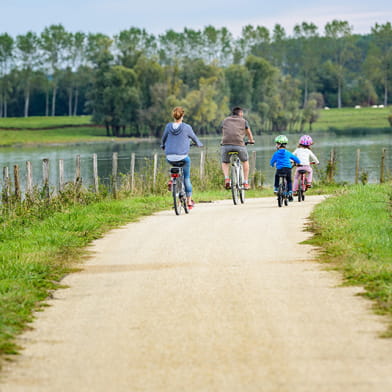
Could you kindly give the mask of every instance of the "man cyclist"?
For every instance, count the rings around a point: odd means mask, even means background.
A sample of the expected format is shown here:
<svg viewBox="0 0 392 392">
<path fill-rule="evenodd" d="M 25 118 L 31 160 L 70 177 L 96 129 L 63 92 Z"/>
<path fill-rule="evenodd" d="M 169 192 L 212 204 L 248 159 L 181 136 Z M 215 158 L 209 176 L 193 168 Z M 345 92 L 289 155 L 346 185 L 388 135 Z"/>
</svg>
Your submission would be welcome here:
<svg viewBox="0 0 392 392">
<path fill-rule="evenodd" d="M 222 131 L 221 153 L 222 169 L 225 180 L 225 188 L 230 190 L 231 186 L 229 175 L 230 165 L 230 159 L 229 152 L 235 151 L 239 153 L 239 158 L 243 164 L 244 176 L 244 189 L 246 190 L 250 189 L 248 178 L 249 176 L 249 165 L 247 149 L 245 145 L 244 138 L 247 137 L 250 144 L 254 144 L 254 139 L 247 120 L 243 118 L 243 109 L 240 107 L 234 107 L 230 116 L 224 119 L 221 125 Z"/>
</svg>

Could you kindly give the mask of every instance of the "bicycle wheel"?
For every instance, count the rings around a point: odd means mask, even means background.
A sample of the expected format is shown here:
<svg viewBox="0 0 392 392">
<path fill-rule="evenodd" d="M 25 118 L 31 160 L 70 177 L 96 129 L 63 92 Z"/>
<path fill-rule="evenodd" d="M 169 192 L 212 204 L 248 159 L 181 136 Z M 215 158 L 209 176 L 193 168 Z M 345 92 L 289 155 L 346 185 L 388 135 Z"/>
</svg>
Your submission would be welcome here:
<svg viewBox="0 0 392 392">
<path fill-rule="evenodd" d="M 277 196 L 278 204 L 279 207 L 282 207 L 283 203 L 284 195 L 284 189 L 282 180 L 280 178 L 280 182 L 279 184 Z"/>
<path fill-rule="evenodd" d="M 288 206 L 288 199 L 289 195 L 288 190 L 288 186 L 286 176 L 284 179 L 284 202 L 285 206 Z"/>
<path fill-rule="evenodd" d="M 238 185 L 237 170 L 236 166 L 232 165 L 231 168 L 230 174 L 231 184 L 232 197 L 234 205 L 237 205 L 238 203 L 238 198 L 239 194 L 238 189 Z"/>
<path fill-rule="evenodd" d="M 239 195 L 241 203 L 244 204 L 245 200 L 245 192 L 243 184 L 244 182 L 243 168 L 241 164 L 239 172 Z"/>
<path fill-rule="evenodd" d="M 181 201 L 179 189 L 177 181 L 172 184 L 172 189 L 173 201 L 175 213 L 176 215 L 180 215 L 181 213 L 181 206 L 182 202 Z"/>
<path fill-rule="evenodd" d="M 187 201 L 186 195 L 185 193 L 185 189 L 184 185 L 183 185 L 181 193 L 180 192 L 181 203 L 185 213 L 188 214 L 189 212 Z"/>
<path fill-rule="evenodd" d="M 302 184 L 299 184 L 299 187 L 297 193 L 298 198 L 298 202 L 300 202 L 304 199 L 302 199 L 303 195 Z"/>
</svg>

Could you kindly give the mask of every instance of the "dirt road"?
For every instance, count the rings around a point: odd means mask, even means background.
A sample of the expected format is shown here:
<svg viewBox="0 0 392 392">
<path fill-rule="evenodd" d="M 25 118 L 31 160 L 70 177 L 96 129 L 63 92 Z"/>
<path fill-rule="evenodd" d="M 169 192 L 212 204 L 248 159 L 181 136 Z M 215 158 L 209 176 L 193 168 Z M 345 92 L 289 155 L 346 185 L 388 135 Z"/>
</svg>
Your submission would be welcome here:
<svg viewBox="0 0 392 392">
<path fill-rule="evenodd" d="M 1 392 L 99 392 L 103 391 L 194 392 L 249 392 L 387 392 L 392 391 L 392 341 L 377 337 L 385 329 L 384 320 L 370 311 L 370 303 L 355 295 L 360 289 L 339 287 L 338 275 L 313 262 L 314 252 L 310 246 L 298 244 L 310 235 L 302 230 L 313 206 L 324 198 L 315 196 L 279 210 L 273 198 L 248 200 L 244 206 L 235 206 L 229 201 L 198 205 L 188 216 L 175 217 L 172 211 L 166 211 L 114 231 L 92 245 L 93 257 L 87 261 L 82 272 L 69 275 L 64 281 L 70 288 L 57 291 L 50 307 L 39 313 L 33 330 L 24 334 L 22 341 L 25 349 L 20 357 L 5 369 L 0 386 Z"/>
</svg>

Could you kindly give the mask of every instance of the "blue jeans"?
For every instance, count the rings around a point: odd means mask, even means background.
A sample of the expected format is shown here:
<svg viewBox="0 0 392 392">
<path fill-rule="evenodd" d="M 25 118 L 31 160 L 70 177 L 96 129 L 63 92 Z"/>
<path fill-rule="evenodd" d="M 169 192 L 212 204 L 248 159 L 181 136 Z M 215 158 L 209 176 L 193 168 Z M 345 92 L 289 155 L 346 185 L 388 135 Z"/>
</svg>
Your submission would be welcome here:
<svg viewBox="0 0 392 392">
<path fill-rule="evenodd" d="M 192 195 L 192 186 L 190 178 L 190 176 L 191 160 L 189 156 L 188 155 L 185 159 L 184 157 L 185 165 L 181 168 L 183 168 L 184 181 L 186 196 L 189 197 Z M 173 164 L 177 163 L 168 160 L 169 163 L 173 165 Z"/>
</svg>

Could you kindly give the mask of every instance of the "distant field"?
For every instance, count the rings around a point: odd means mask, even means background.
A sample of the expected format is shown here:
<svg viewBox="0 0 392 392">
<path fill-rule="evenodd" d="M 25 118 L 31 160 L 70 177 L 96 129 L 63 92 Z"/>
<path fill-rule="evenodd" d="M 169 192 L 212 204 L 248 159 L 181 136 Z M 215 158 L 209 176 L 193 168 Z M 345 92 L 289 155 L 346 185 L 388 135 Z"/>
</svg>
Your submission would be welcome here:
<svg viewBox="0 0 392 392">
<path fill-rule="evenodd" d="M 350 108 L 323 110 L 320 111 L 320 116 L 317 122 L 313 126 L 313 130 L 327 130 L 331 129 L 335 130 L 356 129 L 378 129 L 389 128 L 392 130 L 388 121 L 388 117 L 392 112 L 391 107 L 387 108 L 362 108 L 358 109 Z"/>
<path fill-rule="evenodd" d="M 99 142 L 112 140 L 113 139 L 106 136 L 106 131 L 104 128 L 84 127 L 80 127 L 76 128 L 63 128 L 59 129 L 35 130 L 0 130 L 0 146 L 10 146 L 22 144 L 25 145 L 32 144 L 60 144 L 84 142 Z"/>
<path fill-rule="evenodd" d="M 36 116 L 38 117 L 18 118 L 0 118 L 0 129 L 3 128 L 34 129 L 38 129 L 52 127 L 72 126 L 89 125 L 91 124 L 91 116 L 69 116 L 43 117 Z"/>
</svg>

